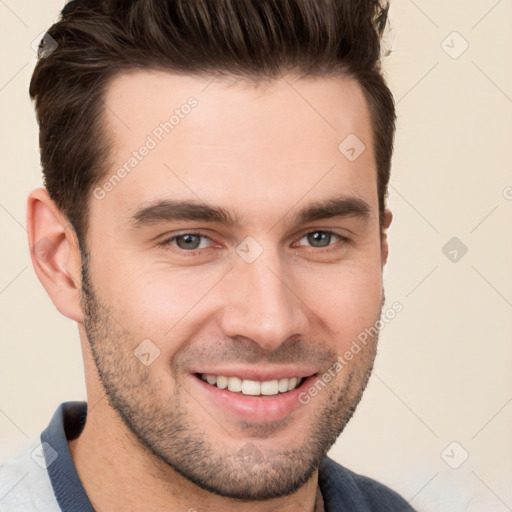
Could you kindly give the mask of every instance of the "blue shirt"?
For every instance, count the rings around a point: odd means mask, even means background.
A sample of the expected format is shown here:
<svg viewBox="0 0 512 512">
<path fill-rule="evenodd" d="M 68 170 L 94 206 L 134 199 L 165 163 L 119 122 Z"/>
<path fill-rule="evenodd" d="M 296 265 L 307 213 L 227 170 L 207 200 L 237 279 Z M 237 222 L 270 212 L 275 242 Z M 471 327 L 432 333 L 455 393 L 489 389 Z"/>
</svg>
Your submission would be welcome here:
<svg viewBox="0 0 512 512">
<path fill-rule="evenodd" d="M 68 442 L 79 436 L 85 424 L 87 413 L 87 402 L 65 402 L 59 406 L 48 426 L 42 433 L 39 440 L 33 442 L 24 453 L 0 466 L 0 511 L 5 512 L 95 512 L 78 475 L 69 451 Z M 319 484 L 326 512 L 406 512 L 415 510 L 395 492 L 372 479 L 354 473 L 325 456 L 319 469 Z"/>
</svg>

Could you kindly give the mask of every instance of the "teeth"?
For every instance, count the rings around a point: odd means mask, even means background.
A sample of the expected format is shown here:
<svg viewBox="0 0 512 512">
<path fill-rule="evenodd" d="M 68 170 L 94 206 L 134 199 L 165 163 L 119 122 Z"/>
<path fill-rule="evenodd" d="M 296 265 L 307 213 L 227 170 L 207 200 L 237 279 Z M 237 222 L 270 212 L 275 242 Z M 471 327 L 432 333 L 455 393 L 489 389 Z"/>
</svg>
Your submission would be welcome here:
<svg viewBox="0 0 512 512">
<path fill-rule="evenodd" d="M 232 378 L 228 378 L 228 390 L 234 392 L 241 392 L 242 390 L 242 380 L 237 377 L 230 377 Z"/>
<path fill-rule="evenodd" d="M 243 394 L 248 395 L 260 395 L 261 384 L 258 381 L 244 380 L 242 382 L 241 390 Z"/>
<path fill-rule="evenodd" d="M 262 382 L 250 380 L 243 380 L 237 377 L 233 377 L 217 376 L 209 374 L 202 374 L 201 378 L 210 384 L 216 386 L 221 389 L 227 389 L 232 392 L 240 392 L 245 395 L 252 396 L 258 396 L 262 395 L 269 396 L 287 392 L 293 390 L 301 383 L 303 379 L 297 377 L 277 379 L 269 381 Z"/>
<path fill-rule="evenodd" d="M 216 384 L 216 380 L 217 380 L 215 376 L 213 375 L 207 375 L 206 378 L 207 382 L 212 385 Z"/>
<path fill-rule="evenodd" d="M 264 395 L 277 395 L 279 390 L 278 387 L 278 380 L 273 380 L 271 381 L 266 381 L 261 383 L 261 394 Z"/>
<path fill-rule="evenodd" d="M 286 378 L 282 378 L 284 379 L 280 379 L 278 383 L 278 388 L 279 392 L 283 393 L 287 391 L 288 391 L 288 379 Z"/>
<path fill-rule="evenodd" d="M 223 376 L 217 376 L 219 377 L 211 376 L 209 377 L 213 377 L 214 382 L 211 382 L 209 383 L 215 385 L 215 379 L 218 388 L 223 389 L 227 388 L 228 384 L 228 378 Z"/>
<path fill-rule="evenodd" d="M 298 382 L 298 378 L 294 377 L 289 379 L 288 380 L 288 391 L 292 390 L 296 387 Z"/>
</svg>

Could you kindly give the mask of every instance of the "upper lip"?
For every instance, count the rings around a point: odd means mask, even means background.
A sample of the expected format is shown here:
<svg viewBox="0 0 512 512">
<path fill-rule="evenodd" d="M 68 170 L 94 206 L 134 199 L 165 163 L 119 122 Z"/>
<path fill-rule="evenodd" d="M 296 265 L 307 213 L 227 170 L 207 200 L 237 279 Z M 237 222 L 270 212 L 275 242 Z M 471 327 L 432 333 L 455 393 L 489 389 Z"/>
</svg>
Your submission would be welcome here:
<svg viewBox="0 0 512 512">
<path fill-rule="evenodd" d="M 308 377 L 318 372 L 313 368 L 293 366 L 271 367 L 262 368 L 243 366 L 231 366 L 228 368 L 204 368 L 193 373 L 218 376 L 233 377 L 237 377 L 246 380 L 261 381 L 261 382 L 281 379 L 283 378 L 304 377 Z"/>
</svg>

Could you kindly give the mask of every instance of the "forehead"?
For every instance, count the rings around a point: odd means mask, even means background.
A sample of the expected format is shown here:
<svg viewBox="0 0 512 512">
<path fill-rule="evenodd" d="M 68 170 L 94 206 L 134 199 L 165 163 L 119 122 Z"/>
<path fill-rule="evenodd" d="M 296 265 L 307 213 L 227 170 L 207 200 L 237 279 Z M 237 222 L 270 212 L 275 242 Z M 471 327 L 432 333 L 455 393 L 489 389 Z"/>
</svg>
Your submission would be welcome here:
<svg viewBox="0 0 512 512">
<path fill-rule="evenodd" d="M 106 128 L 113 141 L 109 169 L 100 186 L 116 173 L 122 177 L 113 181 L 103 205 L 129 211 L 141 203 L 159 197 L 169 197 L 203 199 L 229 207 L 227 200 L 241 207 L 269 210 L 269 200 L 278 207 L 289 207 L 306 195 L 315 200 L 333 191 L 366 197 L 368 203 L 376 194 L 376 174 L 369 112 L 361 87 L 352 79 L 339 77 L 298 79 L 292 76 L 285 76 L 261 86 L 241 81 L 149 71 L 138 71 L 117 76 L 106 90 L 104 118 Z"/>
</svg>

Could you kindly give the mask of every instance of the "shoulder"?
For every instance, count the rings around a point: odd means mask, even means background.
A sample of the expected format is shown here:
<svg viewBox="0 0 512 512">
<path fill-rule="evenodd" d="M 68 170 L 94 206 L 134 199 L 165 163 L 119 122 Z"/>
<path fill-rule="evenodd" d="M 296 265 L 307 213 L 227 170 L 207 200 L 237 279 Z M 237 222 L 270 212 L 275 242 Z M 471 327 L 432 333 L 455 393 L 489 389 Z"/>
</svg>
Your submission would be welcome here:
<svg viewBox="0 0 512 512">
<path fill-rule="evenodd" d="M 355 473 L 337 463 L 328 457 L 325 457 L 319 469 L 319 482 L 325 505 L 326 512 L 333 512 L 346 509 L 356 512 L 415 512 L 410 504 L 397 493 L 386 486 L 370 478 Z"/>
<path fill-rule="evenodd" d="M 46 467 L 41 441 L 38 439 L 31 442 L 20 455 L 0 464 L 0 511 L 5 512 L 35 511 L 40 512 L 60 512 L 60 508 L 57 503 Z"/>
</svg>

